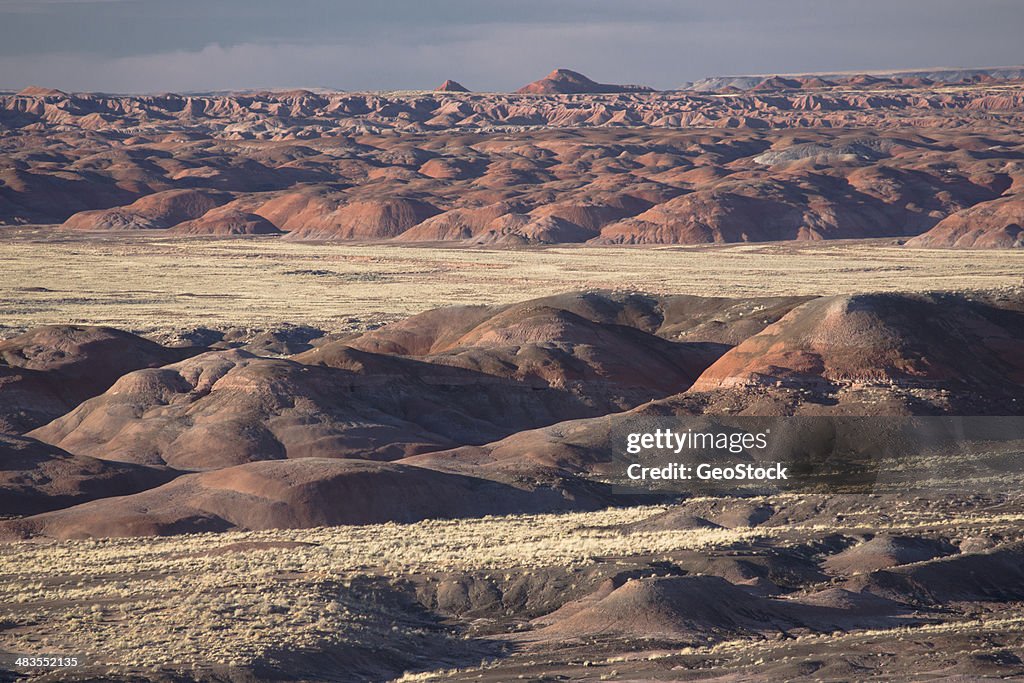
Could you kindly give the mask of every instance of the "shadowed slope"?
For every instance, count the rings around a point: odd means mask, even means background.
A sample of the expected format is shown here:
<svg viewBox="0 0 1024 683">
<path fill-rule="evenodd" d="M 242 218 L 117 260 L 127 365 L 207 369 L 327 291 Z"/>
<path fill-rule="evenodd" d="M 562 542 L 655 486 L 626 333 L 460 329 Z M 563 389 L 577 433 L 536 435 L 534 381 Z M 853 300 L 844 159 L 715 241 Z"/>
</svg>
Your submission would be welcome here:
<svg viewBox="0 0 1024 683">
<path fill-rule="evenodd" d="M 104 327 L 48 326 L 33 329 L 23 334 L 0 342 L 0 432 L 21 433 L 45 423 L 65 413 L 87 398 L 100 394 L 126 373 L 140 368 L 153 367 L 174 362 L 195 354 L 199 349 L 168 348 L 129 333 Z"/>
<path fill-rule="evenodd" d="M 416 521 L 429 518 L 453 518 L 595 507 L 593 502 L 569 499 L 551 489 L 523 490 L 490 481 L 395 464 L 316 458 L 298 460 L 251 463 L 214 471 L 183 476 L 168 484 L 136 495 L 102 500 L 18 521 L 0 523 L 0 534 L 11 536 L 43 535 L 58 538 L 111 536 L 156 535 L 236 529 L 304 528 L 329 525 Z"/>
<path fill-rule="evenodd" d="M 473 371 L 390 356 L 383 356 L 341 346 L 322 356 L 338 367 L 302 364 L 291 360 L 259 358 L 243 351 L 211 352 L 178 364 L 127 374 L 105 393 L 34 433 L 38 438 L 74 451 L 111 459 L 195 469 L 223 467 L 256 460 L 307 457 L 353 457 L 385 460 L 466 443 L 485 443 L 518 430 L 614 409 L 613 401 L 597 396 L 594 400 L 539 383 L 519 383 Z"/>
<path fill-rule="evenodd" d="M 617 401 L 623 409 L 647 400 L 677 392 L 691 385 L 696 376 L 725 350 L 723 345 L 671 342 L 629 326 L 596 323 L 563 309 L 539 305 L 514 307 L 494 312 L 447 345 L 431 339 L 430 327 L 442 319 L 462 313 L 473 322 L 477 321 L 479 311 L 463 308 L 412 322 L 391 333 L 384 331 L 348 342 L 349 346 L 400 353 L 407 350 L 403 341 L 417 351 L 431 346 L 436 352 L 424 354 L 409 354 L 434 364 L 461 368 L 530 384 L 541 383 L 596 399 L 603 397 Z M 329 358 L 343 344 L 339 342 L 325 345 L 296 357 L 300 362 L 338 365 Z M 425 333 L 420 338 L 410 339 L 409 332 L 420 325 Z M 451 334 L 459 329 L 459 320 L 446 330 Z"/>
<path fill-rule="evenodd" d="M 29 438 L 0 435 L 0 516 L 14 516 L 29 515 L 61 508 L 99 498 L 128 495 L 166 483 L 178 473 L 171 471 L 154 469 L 126 463 L 114 463 L 86 456 L 74 455 Z"/>
</svg>

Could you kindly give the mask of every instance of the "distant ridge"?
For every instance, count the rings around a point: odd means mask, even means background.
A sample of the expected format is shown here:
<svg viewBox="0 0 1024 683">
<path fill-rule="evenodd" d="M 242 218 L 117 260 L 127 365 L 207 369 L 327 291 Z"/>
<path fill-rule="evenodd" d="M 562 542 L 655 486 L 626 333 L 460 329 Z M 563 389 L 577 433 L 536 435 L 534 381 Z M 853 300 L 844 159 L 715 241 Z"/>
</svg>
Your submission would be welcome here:
<svg viewBox="0 0 1024 683">
<path fill-rule="evenodd" d="M 912 70 L 861 70 L 816 72 L 745 74 L 707 77 L 694 82 L 686 81 L 673 88 L 662 91 L 645 85 L 600 83 L 576 71 L 559 68 L 513 92 L 522 94 L 600 94 L 692 91 L 722 93 L 757 90 L 817 89 L 841 85 L 864 86 L 876 81 L 881 85 L 889 85 L 921 87 L 937 84 L 975 83 L 1024 80 L 1024 65 L 992 67 L 940 67 Z M 125 93 L 89 91 L 70 93 L 51 88 L 30 85 L 24 88 L 0 88 L 0 94 L 39 98 L 63 98 L 78 96 L 121 98 L 140 97 L 163 97 L 176 98 L 199 97 L 289 96 L 296 97 L 331 96 L 344 94 L 379 93 L 397 94 L 423 92 L 419 89 L 396 90 L 387 88 L 347 90 L 343 88 L 316 86 L 297 88 L 246 88 L 215 90 L 186 90 L 176 93 L 161 91 Z M 458 81 L 447 79 L 432 92 L 472 92 Z"/>
<path fill-rule="evenodd" d="M 741 90 L 750 90 L 773 78 L 796 79 L 809 79 L 813 78 L 830 81 L 842 81 L 861 75 L 887 78 L 924 79 L 942 83 L 955 83 L 987 77 L 1003 80 L 1011 80 L 1024 79 L 1024 66 L 1008 66 L 1004 67 L 982 67 L 976 68 L 942 67 L 914 70 L 879 70 L 835 72 L 815 72 L 780 74 L 757 74 L 709 77 L 688 85 L 684 84 L 680 89 L 708 92 L 733 88 Z"/>
</svg>

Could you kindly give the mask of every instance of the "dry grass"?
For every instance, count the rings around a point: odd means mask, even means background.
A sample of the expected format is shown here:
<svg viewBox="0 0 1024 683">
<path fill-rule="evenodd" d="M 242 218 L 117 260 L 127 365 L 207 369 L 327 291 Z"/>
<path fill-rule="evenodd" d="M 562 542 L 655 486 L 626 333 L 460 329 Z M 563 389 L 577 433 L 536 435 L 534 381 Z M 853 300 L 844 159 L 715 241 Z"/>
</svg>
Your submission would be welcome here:
<svg viewBox="0 0 1024 683">
<path fill-rule="evenodd" d="M 51 323 L 105 324 L 145 333 L 164 332 L 197 326 L 270 328 L 286 323 L 313 325 L 331 331 L 346 331 L 448 304 L 505 303 L 573 290 L 600 288 L 721 296 L 745 296 L 991 288 L 1019 284 L 1024 270 L 1024 252 L 909 250 L 884 242 L 791 243 L 705 247 L 645 247 L 627 248 L 568 246 L 523 250 L 503 250 L 421 246 L 299 243 L 275 239 L 179 239 L 151 235 L 83 236 L 62 234 L 43 228 L 0 231 L 0 312 L 5 328 L 16 329 Z"/>
<path fill-rule="evenodd" d="M 0 566 L 0 651 L 77 653 L 121 670 L 141 667 L 240 664 L 272 660 L 281 653 L 346 646 L 401 649 L 409 639 L 437 638 L 438 652 L 456 646 L 445 633 L 426 634 L 406 621 L 398 608 L 364 598 L 352 587 L 365 578 L 393 582 L 412 575 L 451 571 L 522 575 L 558 566 L 581 572 L 616 557 L 669 557 L 678 551 L 719 549 L 765 541 L 783 545 L 821 534 L 841 532 L 841 527 L 794 524 L 777 527 L 621 532 L 619 526 L 640 521 L 667 509 L 655 506 L 557 515 L 512 516 L 469 520 L 433 520 L 412 524 L 190 535 L 180 537 L 13 543 L 2 546 Z M 845 523 L 852 529 L 867 523 L 878 532 L 907 533 L 925 529 L 982 529 L 1017 536 L 1022 516 L 980 511 L 953 519 L 947 506 L 888 505 L 889 524 L 880 525 L 877 501 L 866 501 L 862 515 L 851 511 Z M 802 496 L 779 496 L 763 499 L 776 505 L 801 503 Z"/>
<path fill-rule="evenodd" d="M 58 652 L 86 654 L 91 661 L 122 667 L 152 667 L 172 663 L 244 664 L 267 657 L 269 653 L 340 644 L 380 647 L 402 641 L 401 618 L 382 605 L 366 604 L 346 592 L 353 579 L 368 576 L 394 578 L 416 572 L 514 569 L 520 573 L 547 566 L 583 566 L 597 555 L 618 555 L 719 547 L 767 535 L 753 530 L 703 530 L 622 535 L 613 528 L 664 510 L 648 507 L 562 515 L 525 516 L 304 530 L 196 535 L 179 537 L 9 544 L 0 557 L 0 621 L 18 626 L 0 631 L 0 648 L 16 652 L 38 652 L 41 646 Z M 229 548 L 237 543 L 264 544 L 260 547 Z"/>
</svg>

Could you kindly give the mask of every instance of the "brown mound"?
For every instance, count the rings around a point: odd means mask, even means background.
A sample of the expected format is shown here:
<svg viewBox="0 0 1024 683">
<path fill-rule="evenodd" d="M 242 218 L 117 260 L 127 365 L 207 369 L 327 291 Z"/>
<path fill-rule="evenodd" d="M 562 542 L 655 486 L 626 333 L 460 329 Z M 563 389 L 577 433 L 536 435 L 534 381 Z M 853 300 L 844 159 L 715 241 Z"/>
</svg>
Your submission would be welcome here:
<svg viewBox="0 0 1024 683">
<path fill-rule="evenodd" d="M 601 396 L 620 396 L 622 408 L 632 407 L 647 400 L 679 392 L 691 385 L 696 376 L 719 356 L 723 349 L 720 345 L 671 342 L 631 327 L 597 323 L 564 309 L 541 306 L 514 306 L 490 316 L 451 340 L 448 347 L 433 353 L 412 355 L 434 364 L 457 367 L 531 384 L 539 381 L 553 387 L 571 389 L 574 393 L 597 400 Z M 416 351 L 426 348 L 430 339 L 408 341 L 406 337 L 421 321 L 412 320 L 390 334 L 387 329 L 347 342 L 350 346 L 369 350 L 403 353 L 403 340 Z M 327 344 L 296 358 L 303 362 L 319 362 L 336 345 Z M 477 311 L 470 309 L 466 311 L 469 321 L 477 322 Z M 458 320 L 448 328 L 452 332 L 461 328 Z M 635 358 L 645 358 L 645 364 L 636 365 Z"/>
<path fill-rule="evenodd" d="M 858 574 L 932 559 L 956 553 L 958 549 L 947 541 L 915 537 L 879 535 L 866 542 L 856 545 L 826 559 L 823 565 L 830 572 L 842 574 Z"/>
<path fill-rule="evenodd" d="M 21 335 L 0 342 L 0 431 L 19 433 L 27 431 L 62 415 L 84 400 L 102 393 L 124 374 L 141 368 L 154 367 L 174 362 L 195 354 L 199 349 L 168 348 L 129 333 L 104 327 L 48 326 L 33 329 Z"/>
<path fill-rule="evenodd" d="M 43 536 L 62 538 L 155 535 L 235 529 L 305 528 L 328 525 L 409 522 L 430 518 L 455 518 L 570 509 L 590 506 L 584 501 L 570 501 L 556 491 L 544 489 L 528 491 L 485 480 L 386 463 L 315 458 L 301 460 L 251 463 L 216 471 L 182 476 L 166 485 L 134 495 L 91 502 L 67 509 L 0 524 L 0 534 L 10 537 Z"/>
<path fill-rule="evenodd" d="M 313 341 L 325 336 L 323 330 L 306 326 L 291 326 L 258 333 L 253 336 L 247 334 L 244 338 L 244 343 L 230 342 L 225 348 L 237 347 L 259 356 L 284 356 L 298 354 L 313 348 Z"/>
<path fill-rule="evenodd" d="M 0 516 L 15 516 L 30 515 L 62 508 L 100 498 L 127 495 L 158 486 L 171 480 L 177 473 L 122 463 L 113 463 L 85 456 L 74 455 L 29 438 L 0 435 Z"/>
<path fill-rule="evenodd" d="M 427 312 L 345 342 L 353 347 L 381 353 L 415 356 L 433 363 L 455 366 L 517 380 L 540 380 L 554 387 L 569 387 L 588 396 L 605 384 L 611 391 L 625 392 L 623 407 L 631 407 L 646 400 L 682 391 L 697 374 L 724 351 L 724 344 L 704 342 L 702 333 L 691 329 L 695 342 L 683 343 L 667 341 L 653 333 L 665 326 L 676 336 L 693 323 L 689 302 L 671 298 L 665 301 L 638 295 L 615 296 L 597 293 L 555 296 L 505 307 L 456 307 Z M 298 359 L 313 363 L 318 350 Z M 638 365 L 634 359 L 645 358 L 645 364 Z M 719 301 L 711 309 L 720 313 Z M 723 331 L 716 326 L 713 337 Z"/>
<path fill-rule="evenodd" d="M 174 365 L 126 374 L 107 392 L 84 403 L 65 416 L 34 432 L 36 437 L 72 451 L 108 459 L 158 465 L 166 463 L 182 469 L 210 469 L 258 460 L 311 457 L 354 457 L 386 460 L 467 443 L 485 443 L 523 429 L 613 410 L 615 402 L 582 396 L 535 382 L 515 382 L 469 370 L 335 346 L 315 356 L 313 366 L 289 360 L 259 358 L 241 350 L 211 352 Z"/>
<path fill-rule="evenodd" d="M 934 85 L 936 83 L 932 79 L 925 77 L 900 77 L 893 80 L 895 80 L 902 85 L 910 87 L 926 87 Z"/>
<path fill-rule="evenodd" d="M 978 204 L 948 216 L 927 232 L 908 241 L 906 246 L 917 247 L 989 248 L 1024 248 L 1024 194 L 1015 194 L 991 201 Z"/>
<path fill-rule="evenodd" d="M 688 574 L 717 576 L 760 595 L 784 593 L 781 587 L 794 588 L 819 583 L 828 579 L 810 560 L 785 550 L 774 550 L 765 552 L 762 548 L 748 551 L 738 550 L 729 550 L 711 553 L 698 551 L 673 558 L 673 564 Z"/>
<path fill-rule="evenodd" d="M 218 236 L 241 235 L 278 234 L 282 232 L 271 222 L 259 215 L 225 207 L 221 207 L 210 211 L 199 218 L 183 222 L 170 229 L 174 234 L 193 235 L 211 235 Z"/>
<path fill-rule="evenodd" d="M 544 619 L 551 624 L 537 632 L 538 637 L 563 639 L 624 637 L 705 643 L 732 635 L 751 634 L 783 630 L 792 625 L 784 606 L 756 597 L 721 578 L 709 576 L 636 578 L 614 588 L 610 580 L 599 588 L 595 599 L 585 599 L 589 604 L 578 610 L 571 604 L 564 608 L 568 616 L 562 618 L 558 611 Z"/>
<path fill-rule="evenodd" d="M 771 518 L 774 512 L 773 506 L 767 504 L 742 500 L 729 503 L 724 509 L 714 514 L 711 518 L 714 523 L 729 528 L 742 528 L 755 527 L 765 522 Z"/>
<path fill-rule="evenodd" d="M 471 244 L 488 245 L 511 245 L 576 243 L 583 242 L 593 237 L 593 232 L 560 218 L 548 216 L 538 218 L 525 214 L 515 214 L 509 213 L 501 216 L 490 222 L 485 231 L 477 235 L 471 240 Z"/>
<path fill-rule="evenodd" d="M 1024 545 L 1017 543 L 1003 545 L 984 552 L 959 554 L 895 568 L 879 570 L 850 581 L 853 586 L 865 586 L 872 591 L 895 599 L 926 603 L 943 603 L 962 600 L 1001 601 L 1024 599 Z"/>
<path fill-rule="evenodd" d="M 461 159 L 433 158 L 424 163 L 418 170 L 419 174 L 431 178 L 445 180 L 464 180 L 479 174 L 479 166 Z"/>
<path fill-rule="evenodd" d="M 353 347 L 376 353 L 417 356 L 446 351 L 457 347 L 461 338 L 505 308 L 481 305 L 466 305 L 445 307 L 418 314 L 367 333 L 350 343 Z"/>
<path fill-rule="evenodd" d="M 802 604 L 842 610 L 854 614 L 881 614 L 890 613 L 898 608 L 896 603 L 883 597 L 866 592 L 854 592 L 842 588 L 834 587 L 801 596 L 796 599 Z"/>
<path fill-rule="evenodd" d="M 797 210 L 790 206 L 762 198 L 706 191 L 684 195 L 658 205 L 635 217 L 610 224 L 603 229 L 597 242 L 609 244 L 693 244 L 719 242 L 760 241 L 785 238 L 779 228 L 786 225 L 801 226 L 802 218 Z M 796 238 L 795 232 L 787 238 Z"/>
<path fill-rule="evenodd" d="M 470 92 L 467 88 L 456 81 L 449 79 L 444 81 L 439 87 L 435 88 L 435 92 L 464 92 L 462 93 Z"/>
<path fill-rule="evenodd" d="M 205 190 L 182 189 L 164 191 L 142 197 L 130 205 L 111 209 L 80 212 L 67 219 L 61 226 L 65 229 L 93 231 L 112 230 L 165 229 L 186 221 L 200 218 L 210 210 L 228 202 L 231 198 L 227 194 Z"/>
<path fill-rule="evenodd" d="M 837 382 L 928 384 L 984 388 L 984 393 L 1019 392 L 1024 380 L 1024 356 L 1020 352 L 1024 329 L 1024 317 L 1017 302 L 999 309 L 989 303 L 955 296 L 878 294 L 820 298 L 801 305 L 774 324 L 730 350 L 701 376 L 694 386 L 694 391 L 708 391 L 745 385 L 806 384 Z M 964 356 L 963 349 L 972 349 L 969 356 Z"/>
<path fill-rule="evenodd" d="M 858 74 L 850 77 L 844 80 L 838 81 L 842 85 L 860 87 L 875 87 L 894 83 L 891 79 L 878 77 L 868 74 Z"/>
<path fill-rule="evenodd" d="M 963 206 L 950 195 L 928 196 L 917 187 L 902 189 L 910 180 L 884 178 L 890 188 L 898 182 L 902 194 L 914 196 L 905 203 L 871 196 L 867 187 L 868 177 L 876 170 L 870 167 L 866 170 L 849 169 L 850 183 L 838 183 L 826 176 L 797 168 L 770 178 L 731 178 L 718 182 L 700 183 L 705 186 L 658 204 L 638 215 L 605 225 L 594 242 L 604 244 L 693 244 L 880 237 L 901 234 L 914 235 L 933 226 L 936 221 L 932 211 L 954 210 Z M 860 165 L 879 152 L 866 143 L 851 143 L 828 147 L 821 145 L 798 145 L 790 149 L 753 156 L 754 163 L 770 164 L 775 158 L 795 161 Z M 872 183 L 882 183 L 883 178 L 873 178 Z"/>
<path fill-rule="evenodd" d="M 568 69 L 555 69 L 545 77 L 520 88 L 516 93 L 539 94 L 568 94 L 609 93 L 651 91 L 651 89 L 643 86 L 627 85 L 619 85 L 598 83 L 579 73 Z"/>
<path fill-rule="evenodd" d="M 312 226 L 325 230 L 330 229 L 333 225 L 332 219 L 338 209 L 344 202 L 344 195 L 324 188 L 312 188 L 279 194 L 263 202 L 253 212 L 269 221 L 281 230 L 288 232 Z"/>
<path fill-rule="evenodd" d="M 568 201 L 554 202 L 542 205 L 529 213 L 534 216 L 559 218 L 591 232 L 593 236 L 598 234 L 603 226 L 615 221 L 650 208 L 650 202 L 629 197 L 614 198 L 614 203 L 605 204 L 594 202 Z"/>
<path fill-rule="evenodd" d="M 602 326 L 628 327 L 668 339 L 733 345 L 762 330 L 798 305 L 808 301 L 810 297 L 786 297 L 737 299 L 688 296 L 662 296 L 595 290 L 554 295 L 505 306 L 452 306 L 425 312 L 365 334 L 351 344 L 378 353 L 420 356 L 448 352 L 479 339 L 494 339 L 492 319 L 496 319 L 504 329 L 518 320 L 527 320 L 543 309 L 561 310 Z M 533 329 L 529 339 L 522 338 L 527 326 L 520 326 L 515 341 L 546 342 L 541 329 Z M 503 332 L 511 340 L 513 332 Z"/>
<path fill-rule="evenodd" d="M 318 240 L 345 239 L 362 239 L 369 240 L 395 237 L 439 212 L 434 206 L 421 201 L 402 198 L 374 199 L 353 202 L 326 216 L 322 223 L 310 223 L 302 225 L 289 232 L 288 238 Z"/>
<path fill-rule="evenodd" d="M 811 89 L 830 88 L 836 86 L 835 82 L 818 77 L 806 77 L 804 78 L 796 79 L 799 83 L 801 88 L 806 89 Z"/>
<path fill-rule="evenodd" d="M 673 509 L 646 519 L 623 527 L 624 532 L 635 532 L 704 529 L 717 529 L 723 527 L 702 517 L 695 515 L 684 509 Z"/>
<path fill-rule="evenodd" d="M 501 202 L 478 208 L 452 210 L 425 221 L 399 237 L 399 241 L 464 240 L 476 244 L 492 244 L 501 245 L 567 243 L 582 242 L 596 237 L 603 226 L 650 207 L 651 202 L 627 197 L 621 197 L 608 204 L 580 201 L 570 201 L 546 203 L 527 213 L 519 211 L 522 207 L 510 202 Z M 432 168 L 428 174 L 438 177 Z"/>
<path fill-rule="evenodd" d="M 499 202 L 476 208 L 460 208 L 450 210 L 429 218 L 399 235 L 396 241 L 439 241 L 466 240 L 487 232 L 489 225 L 501 216 L 515 212 L 518 207 L 510 202 Z"/>
</svg>

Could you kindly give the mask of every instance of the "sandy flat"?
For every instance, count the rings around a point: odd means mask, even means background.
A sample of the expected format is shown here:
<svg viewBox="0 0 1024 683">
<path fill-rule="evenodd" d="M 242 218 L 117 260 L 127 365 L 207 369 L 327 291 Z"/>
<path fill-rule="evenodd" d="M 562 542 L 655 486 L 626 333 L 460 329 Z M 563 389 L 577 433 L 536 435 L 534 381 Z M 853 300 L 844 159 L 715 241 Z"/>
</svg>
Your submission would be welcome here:
<svg viewBox="0 0 1024 683">
<path fill-rule="evenodd" d="M 297 243 L 274 238 L 219 240 L 140 235 L 86 237 L 55 234 L 46 229 L 19 229 L 0 232 L 0 319 L 7 332 L 42 324 L 75 323 L 109 325 L 144 333 L 158 333 L 196 326 L 269 328 L 285 323 L 308 324 L 332 331 L 359 329 L 444 305 L 511 302 L 573 290 L 603 288 L 718 296 L 739 296 L 980 289 L 1019 285 L 1024 273 L 1024 251 L 910 250 L 890 240 L 757 244 L 687 247 L 617 247 L 565 246 L 516 250 L 342 243 Z"/>
</svg>

